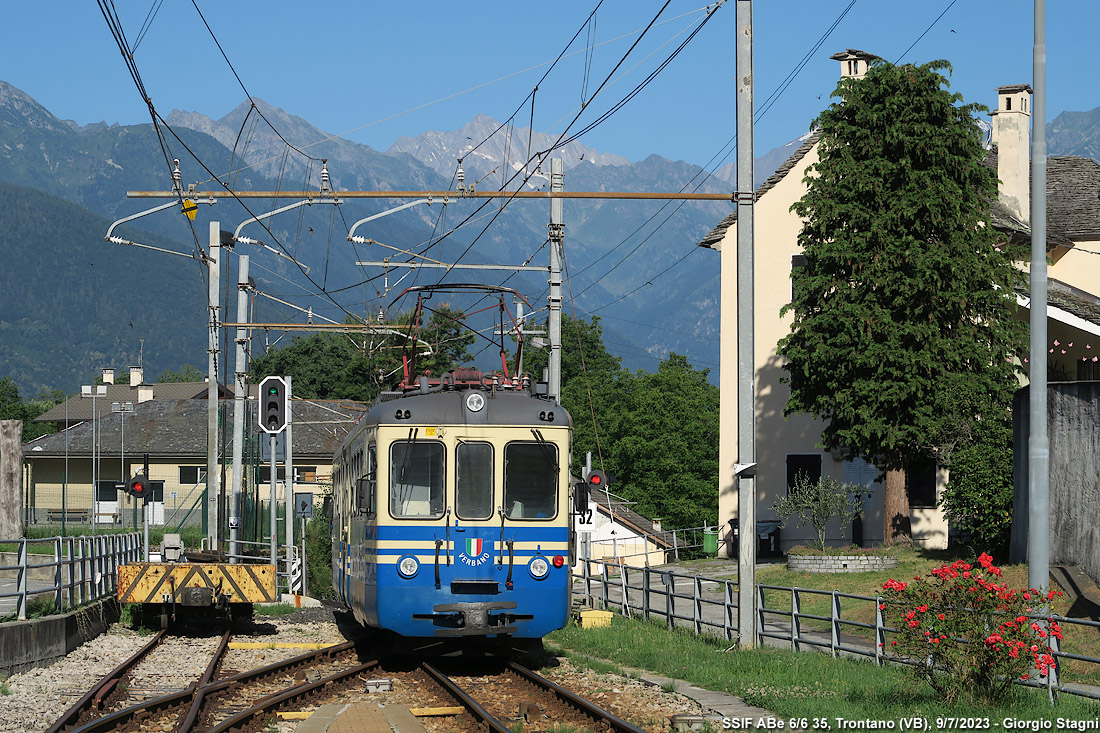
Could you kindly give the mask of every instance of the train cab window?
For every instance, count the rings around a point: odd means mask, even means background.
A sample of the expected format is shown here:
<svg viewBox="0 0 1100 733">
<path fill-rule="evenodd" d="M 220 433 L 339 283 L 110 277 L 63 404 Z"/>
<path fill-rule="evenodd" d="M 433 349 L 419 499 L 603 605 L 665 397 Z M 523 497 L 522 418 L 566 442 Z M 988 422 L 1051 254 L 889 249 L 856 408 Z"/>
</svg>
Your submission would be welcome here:
<svg viewBox="0 0 1100 733">
<path fill-rule="evenodd" d="M 460 442 L 456 451 L 456 513 L 459 518 L 470 520 L 487 519 L 491 517 L 493 512 L 493 449 L 491 444 L 482 442 Z"/>
<path fill-rule="evenodd" d="M 390 465 L 390 511 L 394 517 L 403 518 L 442 517 L 444 508 L 444 447 L 441 443 L 422 441 L 398 441 L 391 444 Z"/>
<path fill-rule="evenodd" d="M 372 444 L 368 449 L 366 459 L 366 469 L 364 474 L 359 477 L 356 482 L 356 506 L 360 514 L 374 515 L 376 510 L 376 489 L 377 479 L 376 475 L 377 467 L 376 447 Z"/>
<path fill-rule="evenodd" d="M 506 516 L 511 519 L 551 519 L 557 514 L 557 445 L 545 442 L 518 442 L 507 445 L 505 449 L 504 504 Z"/>
</svg>

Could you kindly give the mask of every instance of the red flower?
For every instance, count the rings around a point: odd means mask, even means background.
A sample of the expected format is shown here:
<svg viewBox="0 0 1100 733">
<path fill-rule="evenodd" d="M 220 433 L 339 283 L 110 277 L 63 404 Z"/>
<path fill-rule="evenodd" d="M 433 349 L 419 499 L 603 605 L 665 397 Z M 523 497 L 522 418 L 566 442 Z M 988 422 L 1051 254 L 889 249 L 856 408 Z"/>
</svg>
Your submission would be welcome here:
<svg viewBox="0 0 1100 733">
<path fill-rule="evenodd" d="M 938 619 L 942 621 L 945 620 L 945 615 L 941 613 L 939 614 L 938 615 Z"/>
</svg>

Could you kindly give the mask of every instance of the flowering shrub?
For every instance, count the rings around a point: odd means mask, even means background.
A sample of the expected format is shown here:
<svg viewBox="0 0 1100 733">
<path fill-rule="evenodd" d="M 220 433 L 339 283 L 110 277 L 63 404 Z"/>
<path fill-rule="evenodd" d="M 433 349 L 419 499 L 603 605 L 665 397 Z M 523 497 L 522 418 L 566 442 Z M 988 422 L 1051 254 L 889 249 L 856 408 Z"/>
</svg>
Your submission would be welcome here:
<svg viewBox="0 0 1100 733">
<path fill-rule="evenodd" d="M 1063 638 L 1059 625 L 1050 619 L 1040 623 L 1029 618 L 1028 613 L 1061 593 L 1052 590 L 1044 596 L 1034 589 L 1023 591 L 1010 589 L 1001 579 L 1001 570 L 992 564 L 992 558 L 984 553 L 978 558 L 979 568 L 960 560 L 936 569 L 926 578 L 914 578 L 911 583 L 890 579 L 883 586 L 892 605 L 898 608 L 896 637 L 887 645 L 890 651 L 913 662 L 917 677 L 926 681 L 947 702 L 952 702 L 965 692 L 985 700 L 994 701 L 1002 697 L 1016 679 L 1029 679 L 1033 666 L 1043 678 L 1056 666 L 1050 647 L 1050 637 Z"/>
</svg>

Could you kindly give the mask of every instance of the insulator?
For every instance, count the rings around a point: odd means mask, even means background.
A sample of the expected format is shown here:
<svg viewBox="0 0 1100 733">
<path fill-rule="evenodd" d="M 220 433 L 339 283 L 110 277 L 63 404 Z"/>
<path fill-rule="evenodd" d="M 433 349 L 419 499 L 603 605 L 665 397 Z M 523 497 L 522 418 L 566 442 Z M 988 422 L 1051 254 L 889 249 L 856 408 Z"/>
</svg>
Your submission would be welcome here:
<svg viewBox="0 0 1100 733">
<path fill-rule="evenodd" d="M 331 190 L 329 177 L 329 173 L 327 169 L 327 161 L 322 161 L 321 178 L 320 190 L 323 192 L 327 192 Z"/>
<path fill-rule="evenodd" d="M 465 190 L 464 182 L 465 178 L 464 171 L 460 160 L 456 174 L 457 190 L 461 191 Z"/>
</svg>

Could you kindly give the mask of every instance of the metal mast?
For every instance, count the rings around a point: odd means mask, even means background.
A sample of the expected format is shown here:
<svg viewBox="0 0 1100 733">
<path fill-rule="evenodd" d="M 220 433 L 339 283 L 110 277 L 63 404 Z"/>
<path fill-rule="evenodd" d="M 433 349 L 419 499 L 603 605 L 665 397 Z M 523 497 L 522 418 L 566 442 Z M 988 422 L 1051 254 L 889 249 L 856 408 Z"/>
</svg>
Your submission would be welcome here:
<svg viewBox="0 0 1100 733">
<path fill-rule="evenodd" d="M 236 562 L 236 557 L 239 553 L 238 544 L 242 512 L 241 499 L 244 472 L 243 465 L 243 452 L 246 394 L 247 363 L 246 346 L 248 342 L 248 332 L 245 327 L 237 326 L 235 341 L 234 418 L 232 466 L 233 484 L 229 511 L 230 551 L 231 562 Z M 249 255 L 240 255 L 238 259 L 238 270 L 237 319 L 238 323 L 245 323 L 247 318 L 249 267 Z"/>
<path fill-rule="evenodd" d="M 1029 470 L 1028 575 L 1029 588 L 1043 589 L 1049 586 L 1049 440 L 1047 428 L 1047 319 L 1046 202 L 1047 156 L 1045 115 L 1046 90 L 1045 0 L 1034 0 L 1033 90 L 1033 116 L 1034 124 L 1031 165 L 1031 220 L 1032 228 L 1030 282 L 1030 401 Z"/>
<path fill-rule="evenodd" d="M 551 218 L 549 226 L 550 259 L 548 337 L 550 342 L 548 387 L 550 397 L 556 402 L 560 402 L 561 390 L 561 357 L 562 339 L 561 334 L 562 278 L 562 253 L 564 229 L 563 218 L 563 200 L 559 198 L 551 198 Z M 550 192 L 562 192 L 564 187 L 563 162 L 562 158 L 551 159 Z"/>
<path fill-rule="evenodd" d="M 220 222 L 212 221 L 209 226 L 208 285 L 209 338 L 208 343 L 208 436 L 206 513 L 208 548 L 214 552 L 220 537 L 218 530 L 219 478 L 218 463 L 218 402 L 219 394 L 217 372 L 217 364 L 219 336 L 220 260 Z"/>
</svg>

